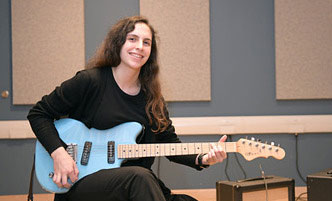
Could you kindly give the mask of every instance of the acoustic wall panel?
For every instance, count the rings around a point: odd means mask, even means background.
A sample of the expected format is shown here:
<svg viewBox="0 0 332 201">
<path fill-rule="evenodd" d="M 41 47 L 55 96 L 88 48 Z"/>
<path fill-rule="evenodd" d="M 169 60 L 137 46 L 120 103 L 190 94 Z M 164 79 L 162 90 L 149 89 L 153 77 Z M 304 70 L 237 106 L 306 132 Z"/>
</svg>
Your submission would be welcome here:
<svg viewBox="0 0 332 201">
<path fill-rule="evenodd" d="M 211 98 L 210 53 L 210 34 L 209 1 L 205 0 L 166 0 L 140 0 L 140 14 L 147 17 L 156 30 L 160 39 L 158 42 L 159 48 L 159 58 L 161 69 L 161 80 L 163 93 L 167 101 L 209 101 Z"/>
<path fill-rule="evenodd" d="M 317 0 L 313 1 L 309 0 L 276 0 L 275 3 L 275 34 L 276 56 L 276 99 L 332 99 L 332 0 Z"/>
<path fill-rule="evenodd" d="M 85 58 L 84 35 L 84 0 L 28 0 L 12 0 L 12 52 L 13 86 L 13 104 L 33 104 L 42 97 L 42 95 L 47 94 L 63 81 L 73 76 L 77 70 L 84 69 Z"/>
</svg>

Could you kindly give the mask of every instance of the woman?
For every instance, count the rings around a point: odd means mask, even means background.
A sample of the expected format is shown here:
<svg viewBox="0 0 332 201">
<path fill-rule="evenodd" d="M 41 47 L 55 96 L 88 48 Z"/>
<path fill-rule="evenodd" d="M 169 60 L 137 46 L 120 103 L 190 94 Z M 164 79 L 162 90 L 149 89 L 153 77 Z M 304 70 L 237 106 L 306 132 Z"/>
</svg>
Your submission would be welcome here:
<svg viewBox="0 0 332 201">
<path fill-rule="evenodd" d="M 107 129 L 125 122 L 134 121 L 141 123 L 145 128 L 145 132 L 137 139 L 137 143 L 159 143 L 180 142 L 171 123 L 161 92 L 158 76 L 159 70 L 157 59 L 157 48 L 155 31 L 145 18 L 138 16 L 123 19 L 113 26 L 94 56 L 87 64 L 87 70 L 80 71 L 72 78 L 64 82 L 51 93 L 43 97 L 29 112 L 28 118 L 32 128 L 38 139 L 51 156 L 54 162 L 54 173 L 53 180 L 59 187 L 70 188 L 69 193 L 56 195 L 54 200 L 143 200 L 147 201 L 172 200 L 196 200 L 188 196 L 182 195 L 171 195 L 170 190 L 150 171 L 155 158 L 142 158 L 135 160 L 130 160 L 122 164 L 122 167 L 98 171 L 77 181 L 79 172 L 75 163 L 65 150 L 66 145 L 59 137 L 54 125 L 54 120 L 66 116 L 83 122 L 88 128 Z M 203 166 L 211 165 L 222 161 L 226 156 L 225 152 L 219 147 L 211 147 L 210 153 L 204 155 L 174 156 L 168 158 L 169 160 L 201 170 Z M 66 181 L 69 179 L 76 184 L 72 186 Z M 220 141 L 225 141 L 227 136 L 223 136 Z"/>
</svg>

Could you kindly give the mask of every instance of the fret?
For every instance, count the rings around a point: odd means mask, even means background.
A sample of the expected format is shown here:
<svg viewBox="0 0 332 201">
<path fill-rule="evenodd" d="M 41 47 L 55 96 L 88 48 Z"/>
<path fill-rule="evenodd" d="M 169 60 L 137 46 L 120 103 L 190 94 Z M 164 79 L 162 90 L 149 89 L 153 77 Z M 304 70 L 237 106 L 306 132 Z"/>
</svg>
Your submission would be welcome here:
<svg viewBox="0 0 332 201">
<path fill-rule="evenodd" d="M 129 153 L 130 148 L 130 144 L 127 145 L 126 154 L 126 158 L 130 158 L 130 151 Z"/>
<path fill-rule="evenodd" d="M 224 143 L 224 147 L 223 147 L 225 151 L 225 152 L 229 153 L 230 152 L 237 152 L 236 142 L 226 142 L 228 143 Z"/>
<path fill-rule="evenodd" d="M 194 143 L 188 143 L 188 154 L 191 155 L 195 154 L 195 148 Z"/>
<path fill-rule="evenodd" d="M 136 146 L 138 146 L 137 151 L 138 149 L 138 157 L 142 157 L 143 156 L 142 151 L 142 146 L 138 145 Z"/>
<path fill-rule="evenodd" d="M 164 155 L 162 156 L 169 156 L 169 144 L 165 143 L 167 144 L 164 144 Z"/>
<path fill-rule="evenodd" d="M 133 158 L 137 158 L 138 157 L 137 152 L 137 148 L 136 144 L 133 144 L 132 147 L 132 156 Z"/>
<path fill-rule="evenodd" d="M 131 154 L 132 158 L 136 158 L 137 157 L 136 152 L 136 144 L 133 144 L 131 147 Z"/>
<path fill-rule="evenodd" d="M 125 145 L 125 150 L 124 155 L 125 153 L 125 158 L 128 158 L 128 146 L 130 145 Z"/>
<path fill-rule="evenodd" d="M 126 158 L 126 145 L 122 145 L 122 149 L 121 154 L 122 158 Z"/>
<path fill-rule="evenodd" d="M 159 144 L 159 148 L 160 146 L 159 151 L 159 156 L 165 156 L 165 144 Z"/>
<path fill-rule="evenodd" d="M 165 156 L 167 156 L 171 155 L 170 146 L 170 144 L 165 144 Z"/>
<path fill-rule="evenodd" d="M 166 143 L 165 146 L 165 152 L 164 156 L 169 156 L 170 154 L 170 144 Z"/>
<path fill-rule="evenodd" d="M 176 143 L 175 146 L 176 151 L 176 155 L 182 155 L 182 148 L 181 143 Z"/>
<path fill-rule="evenodd" d="M 125 158 L 125 152 L 124 154 L 125 150 L 125 145 L 122 145 L 121 156 L 123 158 Z"/>
<path fill-rule="evenodd" d="M 153 146 L 152 148 L 150 143 L 149 145 L 148 143 L 147 147 L 147 151 L 148 157 L 151 157 L 154 150 Z"/>
<path fill-rule="evenodd" d="M 128 146 L 128 158 L 132 158 L 132 144 L 131 144 L 129 145 Z"/>
<path fill-rule="evenodd" d="M 119 145 L 118 147 L 117 156 L 118 158 L 122 158 L 122 145 Z"/>
<path fill-rule="evenodd" d="M 149 143 L 148 145 L 147 143 L 146 148 L 147 157 L 150 157 L 151 155 L 151 147 Z"/>
<path fill-rule="evenodd" d="M 152 156 L 152 153 L 154 149 L 152 147 L 151 149 L 151 144 L 147 144 L 147 156 L 150 157 Z"/>
<path fill-rule="evenodd" d="M 125 151 L 124 148 L 125 145 L 121 145 L 122 149 L 121 150 L 121 158 L 125 158 L 124 151 Z"/>
<path fill-rule="evenodd" d="M 212 143 L 202 143 L 202 152 L 200 153 L 208 153 L 210 149 L 211 145 L 210 144 Z"/>
<path fill-rule="evenodd" d="M 153 156 L 154 150 L 154 146 L 151 146 L 151 144 L 147 144 L 147 151 L 148 157 L 149 157 Z"/>
</svg>

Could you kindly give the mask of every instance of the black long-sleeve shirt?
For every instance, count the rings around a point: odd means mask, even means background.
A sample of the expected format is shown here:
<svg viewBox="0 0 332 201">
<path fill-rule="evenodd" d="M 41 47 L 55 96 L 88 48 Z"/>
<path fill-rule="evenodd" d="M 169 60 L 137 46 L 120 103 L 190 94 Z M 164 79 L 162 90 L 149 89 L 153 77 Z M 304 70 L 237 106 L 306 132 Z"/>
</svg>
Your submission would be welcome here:
<svg viewBox="0 0 332 201">
<path fill-rule="evenodd" d="M 27 117 L 34 132 L 37 138 L 50 154 L 56 149 L 61 146 L 65 146 L 59 136 L 54 124 L 54 120 L 66 116 L 83 122 L 88 128 L 107 129 L 125 122 L 134 121 L 141 123 L 145 128 L 145 132 L 137 140 L 138 143 L 179 143 L 180 141 L 176 135 L 174 127 L 170 124 L 164 133 L 155 133 L 151 130 L 145 110 L 146 101 L 144 93 L 142 89 L 137 95 L 132 96 L 123 92 L 117 84 L 113 76 L 111 67 L 101 67 L 80 71 L 72 78 L 64 82 L 48 95 L 45 95 L 30 111 Z M 189 166 L 200 170 L 201 168 L 195 165 L 196 155 L 188 155 L 186 156 L 176 156 L 166 157 L 171 161 Z M 127 161 L 124 165 L 136 165 L 148 168 L 150 169 L 154 161 L 153 157 L 149 158 L 143 158 Z"/>
</svg>

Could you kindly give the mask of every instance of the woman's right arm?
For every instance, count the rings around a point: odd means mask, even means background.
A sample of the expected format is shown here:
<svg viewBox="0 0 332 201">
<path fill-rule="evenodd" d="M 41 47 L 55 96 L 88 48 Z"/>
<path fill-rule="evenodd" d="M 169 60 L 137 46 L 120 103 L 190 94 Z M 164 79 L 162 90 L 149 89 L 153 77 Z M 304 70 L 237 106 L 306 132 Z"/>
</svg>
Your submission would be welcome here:
<svg viewBox="0 0 332 201">
<path fill-rule="evenodd" d="M 69 189 L 70 185 L 67 181 L 68 177 L 73 183 L 77 180 L 79 172 L 74 161 L 65 150 L 66 145 L 64 143 L 60 138 L 58 133 L 54 125 L 54 120 L 69 114 L 75 109 L 86 92 L 88 86 L 90 81 L 88 74 L 82 70 L 72 78 L 64 82 L 48 95 L 46 95 L 32 107 L 27 117 L 30 123 L 31 127 L 40 143 L 42 144 L 52 157 L 54 164 L 54 173 L 53 180 L 57 185 L 59 187 L 65 187 Z"/>
</svg>

